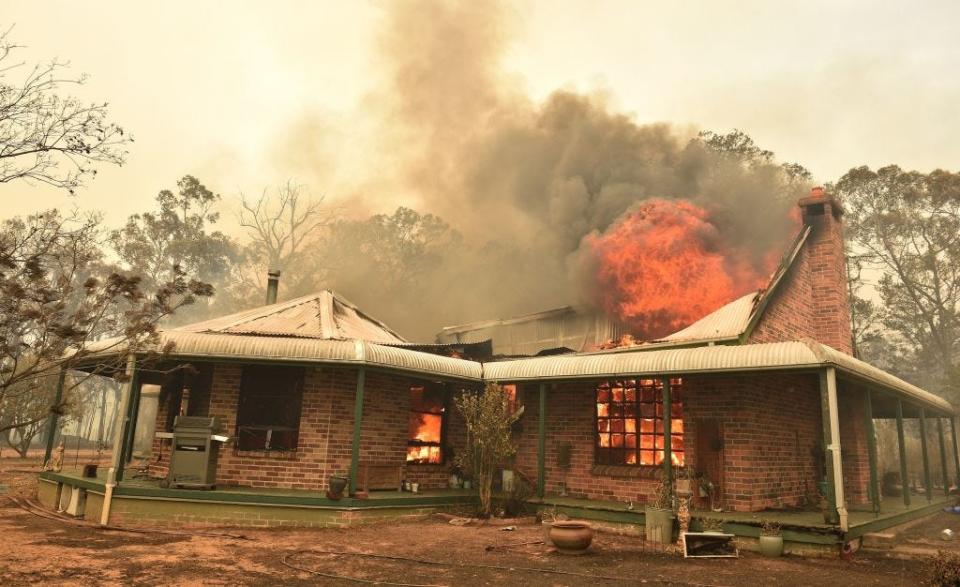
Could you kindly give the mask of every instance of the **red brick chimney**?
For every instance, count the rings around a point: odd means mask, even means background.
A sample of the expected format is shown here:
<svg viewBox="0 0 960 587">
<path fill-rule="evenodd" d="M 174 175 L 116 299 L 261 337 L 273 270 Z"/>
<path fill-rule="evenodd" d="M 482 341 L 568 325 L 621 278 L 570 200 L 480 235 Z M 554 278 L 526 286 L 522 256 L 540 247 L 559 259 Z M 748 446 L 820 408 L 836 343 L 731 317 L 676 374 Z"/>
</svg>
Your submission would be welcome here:
<svg viewBox="0 0 960 587">
<path fill-rule="evenodd" d="M 801 198 L 798 203 L 801 209 L 803 222 L 812 229 L 807 245 L 811 299 L 810 307 L 813 333 L 816 340 L 844 353 L 853 354 L 849 299 L 842 222 L 843 209 L 839 202 L 821 187 L 814 187 L 808 197 Z"/>
</svg>

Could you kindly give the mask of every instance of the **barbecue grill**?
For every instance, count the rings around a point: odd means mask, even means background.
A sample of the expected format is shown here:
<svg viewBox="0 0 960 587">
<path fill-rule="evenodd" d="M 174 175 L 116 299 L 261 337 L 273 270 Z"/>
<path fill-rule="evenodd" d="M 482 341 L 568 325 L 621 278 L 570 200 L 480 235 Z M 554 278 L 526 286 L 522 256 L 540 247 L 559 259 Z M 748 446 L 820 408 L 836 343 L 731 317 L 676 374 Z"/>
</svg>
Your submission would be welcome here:
<svg viewBox="0 0 960 587">
<path fill-rule="evenodd" d="M 216 471 L 220 444 L 227 441 L 228 437 L 218 434 L 220 427 L 219 420 L 215 417 L 177 416 L 174 423 L 172 449 L 168 476 L 161 485 L 165 487 L 200 489 L 213 489 L 216 484 Z"/>
</svg>

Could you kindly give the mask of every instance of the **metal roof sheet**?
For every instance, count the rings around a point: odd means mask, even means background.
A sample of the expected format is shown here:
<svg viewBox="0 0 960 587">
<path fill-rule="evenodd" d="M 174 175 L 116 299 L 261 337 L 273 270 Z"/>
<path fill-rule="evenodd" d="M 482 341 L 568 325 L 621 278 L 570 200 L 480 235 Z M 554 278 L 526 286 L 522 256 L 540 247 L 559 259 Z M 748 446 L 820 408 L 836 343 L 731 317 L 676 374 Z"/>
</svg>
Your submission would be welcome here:
<svg viewBox="0 0 960 587">
<path fill-rule="evenodd" d="M 659 340 L 664 341 L 687 341 L 736 338 L 746 330 L 760 293 L 755 291 L 743 296 L 700 319 L 689 326 Z"/>
<path fill-rule="evenodd" d="M 951 413 L 957 412 L 949 402 L 878 368 L 812 340 L 740 345 L 724 345 L 646 350 L 588 353 L 529 358 L 483 363 L 372 343 L 360 340 L 328 340 L 168 331 L 161 333 L 157 349 L 173 342 L 172 357 L 239 360 L 367 365 L 413 373 L 475 381 L 534 381 L 696 373 L 748 372 L 832 367 L 889 391 L 893 391 L 936 409 Z M 85 352 L 93 359 L 121 354 L 127 351 L 115 340 L 105 340 L 90 345 Z"/>
<path fill-rule="evenodd" d="M 174 345 L 170 355 L 174 357 L 307 363 L 326 363 L 368 365 L 421 374 L 477 381 L 482 380 L 482 365 L 477 362 L 447 357 L 401 348 L 383 346 L 363 340 L 326 340 L 303 338 L 197 333 L 173 330 L 161 332 L 156 348 L 143 349 L 147 351 L 163 348 L 170 343 Z M 98 342 L 88 346 L 86 352 L 92 357 L 123 354 L 127 350 L 112 339 Z"/>
<path fill-rule="evenodd" d="M 291 337 L 336 340 L 359 339 L 377 343 L 403 343 L 407 341 L 386 325 L 364 313 L 343 297 L 329 290 L 324 291 L 287 301 L 172 329 L 168 332 L 216 333 Z"/>
<path fill-rule="evenodd" d="M 945 400 L 866 363 L 814 341 L 813 340 L 741 345 L 723 345 L 688 348 L 672 348 L 657 350 L 639 350 L 635 352 L 591 353 L 520 359 L 484 364 L 484 380 L 491 381 L 551 380 L 693 373 L 744 372 L 773 370 L 812 369 L 832 366 L 890 390 L 894 390 L 937 409 L 955 413 L 953 406 Z"/>
</svg>

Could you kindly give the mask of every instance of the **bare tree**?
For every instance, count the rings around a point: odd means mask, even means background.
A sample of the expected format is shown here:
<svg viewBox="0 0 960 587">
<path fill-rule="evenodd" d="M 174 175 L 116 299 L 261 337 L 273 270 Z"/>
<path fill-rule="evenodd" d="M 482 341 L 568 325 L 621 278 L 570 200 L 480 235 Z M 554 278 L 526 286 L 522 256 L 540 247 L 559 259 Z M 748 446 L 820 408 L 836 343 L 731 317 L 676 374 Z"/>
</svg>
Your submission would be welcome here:
<svg viewBox="0 0 960 587">
<path fill-rule="evenodd" d="M 11 62 L 20 47 L 9 40 L 9 29 L 0 34 L 0 184 L 22 179 L 73 191 L 83 185 L 84 177 L 96 175 L 96 163 L 123 164 L 127 153 L 126 148 L 132 138 L 117 124 L 109 122 L 106 103 L 87 104 L 74 97 L 61 95 L 60 91 L 66 86 L 84 84 L 87 76 L 72 77 L 66 73 L 69 63 L 55 60 L 29 67 L 23 62 Z M 12 81 L 11 76 L 21 72 L 22 76 Z"/>
<path fill-rule="evenodd" d="M 292 181 L 288 181 L 273 192 L 266 188 L 256 200 L 248 199 L 244 194 L 240 194 L 241 210 L 238 216 L 239 224 L 246 229 L 250 239 L 246 249 L 248 269 L 255 269 L 247 279 L 251 288 L 260 291 L 259 281 L 265 270 L 274 269 L 288 272 L 284 283 L 288 289 L 295 290 L 314 284 L 318 269 L 312 266 L 306 271 L 300 271 L 309 252 L 308 245 L 317 242 L 322 231 L 332 225 L 339 215 L 339 210 L 325 205 L 325 197 L 311 198 L 303 186 Z"/>
</svg>

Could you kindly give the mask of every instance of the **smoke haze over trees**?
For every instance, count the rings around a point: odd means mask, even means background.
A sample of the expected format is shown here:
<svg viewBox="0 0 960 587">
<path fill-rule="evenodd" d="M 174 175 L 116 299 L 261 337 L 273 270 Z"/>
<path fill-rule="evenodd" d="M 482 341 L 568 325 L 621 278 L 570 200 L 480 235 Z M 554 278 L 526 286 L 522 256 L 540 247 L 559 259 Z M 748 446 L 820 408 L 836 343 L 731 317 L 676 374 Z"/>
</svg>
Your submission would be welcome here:
<svg viewBox="0 0 960 587">
<path fill-rule="evenodd" d="M 871 285 L 878 295 L 880 304 L 862 298 L 854 301 L 860 311 L 861 347 L 870 360 L 896 363 L 893 370 L 957 402 L 956 390 L 960 387 L 960 212 L 960 175 L 939 169 L 925 174 L 891 165 L 874 171 L 865 166 L 852 169 L 837 182 L 835 189 L 842 196 L 847 208 L 847 230 L 857 264 L 871 270 L 876 277 Z M 859 272 L 860 282 L 864 281 L 863 272 Z"/>
</svg>

